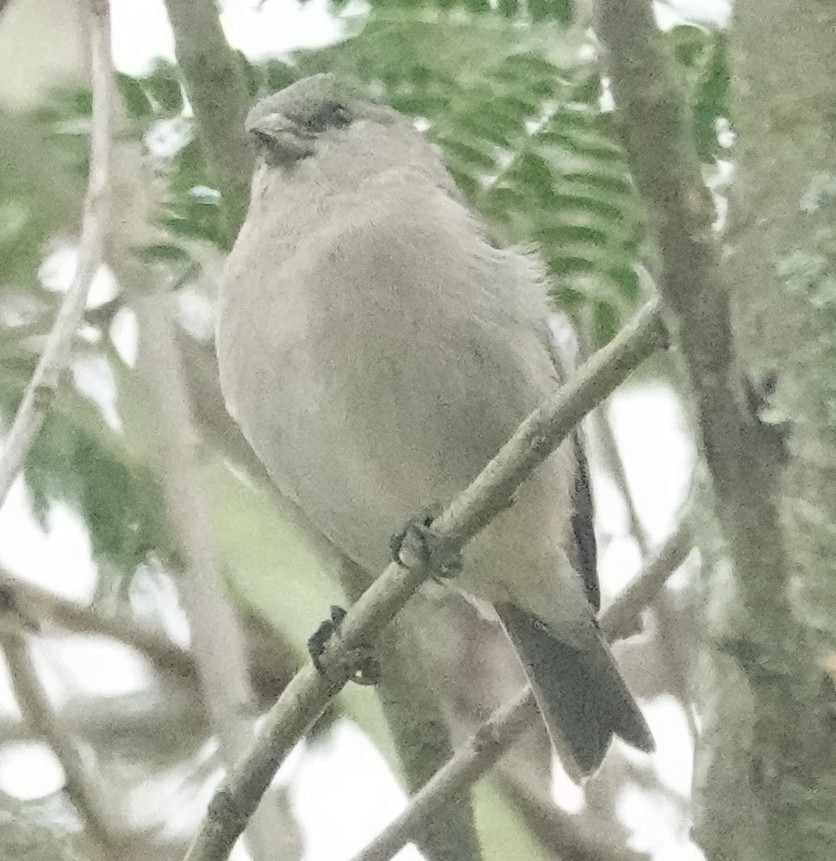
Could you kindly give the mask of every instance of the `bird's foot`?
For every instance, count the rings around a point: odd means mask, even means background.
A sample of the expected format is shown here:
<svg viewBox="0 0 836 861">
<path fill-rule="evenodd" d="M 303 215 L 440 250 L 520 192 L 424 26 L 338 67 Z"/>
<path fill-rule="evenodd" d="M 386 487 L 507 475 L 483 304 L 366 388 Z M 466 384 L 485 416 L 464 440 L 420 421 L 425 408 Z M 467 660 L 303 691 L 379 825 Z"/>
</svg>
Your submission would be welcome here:
<svg viewBox="0 0 836 861">
<path fill-rule="evenodd" d="M 370 646 L 361 645 L 345 650 L 338 660 L 334 660 L 324 664 L 322 660 L 328 642 L 334 637 L 338 637 L 340 633 L 340 626 L 346 615 L 346 610 L 333 604 L 330 617 L 321 624 L 308 640 L 308 650 L 316 669 L 337 687 L 350 680 L 361 685 L 376 685 L 380 678 L 380 666 Z"/>
<path fill-rule="evenodd" d="M 432 529 L 433 520 L 442 512 L 440 506 L 432 506 L 407 523 L 402 531 L 389 539 L 393 560 L 402 567 L 411 568 L 419 565 L 427 567 L 432 573 L 434 578 L 440 580 L 449 579 L 456 576 L 463 566 L 458 543 Z"/>
</svg>

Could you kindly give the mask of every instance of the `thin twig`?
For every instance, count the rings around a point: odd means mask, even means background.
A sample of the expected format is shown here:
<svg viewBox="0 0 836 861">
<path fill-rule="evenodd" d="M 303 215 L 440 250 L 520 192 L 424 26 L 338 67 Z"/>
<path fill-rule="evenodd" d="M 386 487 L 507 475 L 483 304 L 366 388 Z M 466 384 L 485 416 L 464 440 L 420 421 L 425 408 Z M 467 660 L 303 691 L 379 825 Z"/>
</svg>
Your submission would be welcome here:
<svg viewBox="0 0 836 861">
<path fill-rule="evenodd" d="M 537 792 L 521 775 L 512 775 L 501 771 L 492 775 L 503 794 L 520 814 L 524 823 L 542 846 L 547 847 L 560 859 L 575 861 L 648 861 L 649 855 L 630 848 L 617 822 L 608 819 L 599 811 L 592 810 L 588 807 L 581 815 L 574 815 L 566 812 L 553 802 L 548 786 L 543 787 L 543 792 Z"/>
<path fill-rule="evenodd" d="M 693 549 L 694 545 L 693 529 L 689 518 L 685 517 L 652 558 L 602 615 L 599 624 L 607 639 L 612 642 L 628 637 L 632 633 L 635 620 L 639 613 L 655 599 L 670 576 L 682 565 Z"/>
<path fill-rule="evenodd" d="M 531 687 L 526 686 L 516 697 L 496 710 L 479 728 L 474 734 L 410 801 L 408 807 L 379 835 L 355 857 L 351 861 L 387 861 L 412 839 L 422 823 L 437 814 L 456 799 L 490 769 L 522 732 L 534 724 L 538 714 Z"/>
<path fill-rule="evenodd" d="M 669 592 L 661 591 L 652 605 L 657 624 L 658 652 L 673 690 L 684 704 L 692 740 L 697 738 L 697 728 L 692 709 L 688 708 L 691 698 L 688 676 L 688 660 L 676 622 L 675 613 Z M 610 419 L 603 404 L 591 415 L 604 460 L 624 502 L 627 512 L 630 531 L 638 546 L 643 560 L 648 559 L 650 542 L 647 532 L 638 513 L 628 479 L 623 459 L 621 456 Z"/>
<path fill-rule="evenodd" d="M 422 566 L 406 569 L 392 563 L 344 618 L 339 639 L 329 644 L 322 659 L 328 678 L 309 662 L 296 675 L 266 717 L 257 741 L 232 771 L 210 803 L 208 814 L 187 856 L 187 861 L 224 861 L 279 766 L 293 746 L 343 686 L 333 680 L 333 670 L 344 662 L 345 652 L 371 642 L 431 572 Z M 453 546 L 461 547 L 507 505 L 517 487 L 532 470 L 549 456 L 586 413 L 613 391 L 638 364 L 667 342 L 655 303 L 645 308 L 611 343 L 585 363 L 562 391 L 535 410 L 465 492 L 458 495 L 432 527 Z"/>
<path fill-rule="evenodd" d="M 111 168 L 111 146 L 114 106 L 113 81 L 114 70 L 111 51 L 109 6 L 107 0 L 89 0 L 90 19 L 91 77 L 93 96 L 90 172 L 85 200 L 76 271 L 71 285 L 65 296 L 32 378 L 27 387 L 0 456 L 0 507 L 5 501 L 7 494 L 44 422 L 70 358 L 73 339 L 83 314 L 89 289 L 102 259 L 109 216 L 109 180 Z"/>
<path fill-rule="evenodd" d="M 109 812 L 107 801 L 92 772 L 85 764 L 81 749 L 65 729 L 54 710 L 32 662 L 25 634 L 5 623 L 0 625 L 0 642 L 4 651 L 14 694 L 24 718 L 31 727 L 51 748 L 62 766 L 65 781 L 64 790 L 85 823 L 91 837 L 99 846 L 105 856 L 115 861 L 121 857 L 121 851 L 137 836 L 122 824 L 117 825 L 115 816 Z"/>
<path fill-rule="evenodd" d="M 225 593 L 213 545 L 214 532 L 206 503 L 206 493 L 198 480 L 198 465 L 192 444 L 193 425 L 184 378 L 173 335 L 171 320 L 164 305 L 167 296 L 157 294 L 141 300 L 138 308 L 141 330 L 140 364 L 149 395 L 149 415 L 155 416 L 153 432 L 169 517 L 183 560 L 183 573 L 179 581 L 180 592 L 191 627 L 194 654 L 210 725 L 218 737 L 224 762 L 230 767 L 245 753 L 254 735 L 255 698 L 250 682 L 243 631 Z M 253 861 L 263 861 L 274 856 L 282 841 L 266 808 L 255 814 L 247 827 L 246 838 Z"/>
<path fill-rule="evenodd" d="M 387 861 L 410 841 L 424 820 L 435 815 L 479 779 L 492 767 L 508 748 L 535 720 L 537 712 L 531 688 L 527 686 L 516 698 L 496 710 L 476 732 L 412 799 L 406 809 L 351 861 Z M 601 617 L 600 626 L 610 643 L 631 633 L 633 620 L 658 594 L 667 580 L 680 566 L 691 550 L 691 528 L 683 522 L 650 562 Z"/>
<path fill-rule="evenodd" d="M 649 555 L 650 541 L 646 530 L 639 516 L 626 474 L 626 470 L 617 445 L 610 420 L 604 405 L 592 412 L 591 419 L 606 467 L 618 489 L 626 508 L 630 532 L 634 538 L 643 560 Z"/>
<path fill-rule="evenodd" d="M 187 649 L 179 646 L 166 636 L 138 624 L 128 616 L 108 616 L 92 608 L 58 596 L 38 586 L 26 582 L 16 577 L 0 564 L 0 591 L 9 595 L 29 622 L 40 627 L 45 620 L 61 628 L 75 633 L 100 635 L 114 639 L 131 646 L 148 657 L 154 664 L 183 676 L 193 676 L 195 671 L 193 658 Z"/>
</svg>

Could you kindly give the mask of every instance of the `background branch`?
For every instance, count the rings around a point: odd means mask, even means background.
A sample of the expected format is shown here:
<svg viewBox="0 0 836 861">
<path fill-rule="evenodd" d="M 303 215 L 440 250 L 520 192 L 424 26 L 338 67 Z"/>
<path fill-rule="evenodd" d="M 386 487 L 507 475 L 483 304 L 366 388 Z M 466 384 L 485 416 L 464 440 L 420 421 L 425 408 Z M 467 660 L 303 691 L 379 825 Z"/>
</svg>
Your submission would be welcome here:
<svg viewBox="0 0 836 861">
<path fill-rule="evenodd" d="M 148 657 L 156 666 L 183 676 L 193 676 L 195 670 L 193 657 L 188 650 L 179 646 L 166 636 L 139 624 L 128 616 L 108 616 L 94 609 L 56 595 L 47 590 L 19 579 L 0 564 L 0 590 L 9 595 L 14 603 L 28 621 L 41 627 L 46 622 L 74 633 L 99 635 L 111 638 L 131 646 Z"/>
<path fill-rule="evenodd" d="M 379 634 L 375 647 L 375 654 L 380 663 L 380 680 L 375 688 L 395 745 L 409 795 L 417 792 L 453 754 L 453 743 L 432 666 L 427 663 L 424 639 L 426 624 L 422 625 L 421 608 L 413 612 L 414 606 L 407 605 Z M 423 855 L 430 861 L 465 861 L 481 858 L 479 838 L 474 821 L 472 798 L 462 796 L 457 805 L 440 811 L 432 820 L 426 820 L 414 839 Z M 346 558 L 339 565 L 340 582 L 351 604 L 357 603 L 373 576 Z"/>
<path fill-rule="evenodd" d="M 458 495 L 432 526 L 442 538 L 460 547 L 505 507 L 520 482 L 558 446 L 585 414 L 614 390 L 641 361 L 667 342 L 655 305 L 651 304 L 606 347 L 584 364 L 561 391 L 534 411 L 466 491 Z M 187 861 L 222 861 L 227 858 L 244 825 L 286 754 L 341 688 L 308 663 L 293 679 L 266 718 L 256 743 L 234 769 L 212 800 L 205 821 L 188 854 Z M 345 651 L 372 641 L 431 572 L 421 567 L 405 569 L 393 563 L 377 578 L 342 622 L 340 642 L 330 643 L 321 659 L 330 676 Z"/>
<path fill-rule="evenodd" d="M 632 175 L 654 218 L 662 260 L 660 286 L 665 306 L 676 319 L 678 337 L 696 399 L 697 414 L 703 450 L 712 479 L 721 523 L 745 585 L 751 573 L 768 567 L 773 574 L 776 598 L 783 593 L 786 564 L 773 493 L 781 460 L 781 442 L 770 428 L 761 423 L 756 412 L 757 402 L 738 367 L 731 327 L 728 286 L 721 271 L 719 238 L 713 229 L 714 205 L 702 179 L 689 118 L 652 16 L 651 4 L 645 0 L 598 0 L 598 32 L 608 51 L 608 65 Z M 785 601 L 777 599 L 770 607 L 770 613 L 786 612 Z"/>
<path fill-rule="evenodd" d="M 0 638 L 8 666 L 13 691 L 24 718 L 32 728 L 51 748 L 62 766 L 65 781 L 64 790 L 84 822 L 91 839 L 105 856 L 115 861 L 122 857 L 121 853 L 136 836 L 123 826 L 116 823 L 94 773 L 85 763 L 85 758 L 79 746 L 66 731 L 51 705 L 47 694 L 39 679 L 30 655 L 25 635 L 4 621 L 0 626 Z"/>
<path fill-rule="evenodd" d="M 242 60 L 227 43 L 219 20 L 217 6 L 213 0 L 165 0 L 175 39 L 175 53 L 209 163 L 215 175 L 227 212 L 230 239 L 234 239 L 246 214 L 252 170 L 252 157 L 244 128 L 244 120 L 251 101 L 247 88 Z"/>
<path fill-rule="evenodd" d="M 88 0 L 93 102 L 90 165 L 76 269 L 72 282 L 65 296 L 31 380 L 27 387 L 0 455 L 0 507 L 5 500 L 12 483 L 22 467 L 27 454 L 40 431 L 70 358 L 73 339 L 83 314 L 90 286 L 102 261 L 109 213 L 109 183 L 111 167 L 111 142 L 114 111 L 113 68 L 110 39 L 110 18 L 108 0 Z"/>
<path fill-rule="evenodd" d="M 198 683 L 194 656 L 190 650 L 179 645 L 165 634 L 137 621 L 128 614 L 106 614 L 96 609 L 62 597 L 17 577 L 0 564 L 0 592 L 9 596 L 28 625 L 42 633 L 48 633 L 50 627 L 76 634 L 107 637 L 131 647 L 146 657 L 158 671 L 172 675 L 187 684 Z M 249 658 L 250 675 L 260 704 L 270 705 L 299 666 L 290 646 L 259 618 L 249 615 L 243 621 Z"/>
<path fill-rule="evenodd" d="M 702 180 L 689 114 L 676 84 L 672 62 L 655 27 L 650 0 L 598 0 L 598 33 L 607 50 L 610 77 L 632 175 L 651 212 L 662 260 L 661 296 L 673 319 L 695 399 L 696 418 L 713 491 L 713 506 L 734 567 L 733 574 L 712 577 L 713 619 L 722 629 L 722 648 L 713 651 L 703 686 L 703 751 L 697 750 L 697 782 L 707 789 L 698 810 L 697 836 L 714 858 L 817 858 L 833 855 L 834 837 L 822 824 L 833 820 L 836 803 L 832 733 L 833 692 L 816 664 L 820 624 L 800 624 L 796 597 L 800 554 L 786 525 L 788 513 L 798 509 L 798 491 L 781 508 L 788 467 L 799 441 L 792 422 L 806 410 L 800 404 L 783 414 L 784 422 L 764 421 L 778 375 L 759 373 L 761 379 L 751 380 L 743 373 L 731 307 L 728 265 L 723 265 L 712 200 Z M 793 10 L 783 29 L 770 17 L 770 33 L 805 32 L 795 51 L 775 45 L 775 52 L 787 53 L 811 80 L 810 69 L 832 61 L 832 44 L 811 48 L 811 32 L 832 29 L 832 16 L 814 3 Z M 741 271 L 739 293 L 758 296 L 762 315 L 749 343 L 768 343 L 776 336 L 763 330 L 765 284 L 745 285 L 752 273 Z M 769 123 L 766 134 L 782 136 L 786 126 L 798 133 L 796 105 L 804 103 L 792 89 L 782 121 Z M 832 421 L 822 435 L 820 424 L 813 445 L 816 476 L 822 474 L 823 450 L 832 464 Z M 805 163 L 801 180 L 790 192 L 796 220 L 809 190 L 810 167 Z M 802 306 L 793 302 L 770 325 L 784 337 L 793 333 L 784 321 Z M 808 352 L 800 381 L 823 374 Z M 807 296 L 806 320 L 821 319 L 821 302 Z M 832 251 L 811 259 L 826 260 L 823 283 L 832 284 Z M 780 87 L 770 57 L 765 89 Z M 772 247 L 764 257 L 778 274 L 781 264 Z M 804 261 L 801 293 L 807 293 L 811 269 Z M 820 540 L 825 530 L 815 527 L 801 542 Z M 821 165 L 833 164 L 831 138 Z M 820 415 L 820 394 L 806 413 Z M 769 165 L 782 164 L 770 150 Z M 808 96 L 810 103 L 833 95 Z M 816 512 L 822 523 L 832 522 L 822 513 Z M 820 567 L 833 553 L 818 558 Z"/>
<path fill-rule="evenodd" d="M 607 638 L 612 642 L 628 637 L 633 633 L 636 618 L 641 611 L 654 601 L 671 575 L 682 565 L 694 548 L 693 528 L 689 517 L 686 516 L 643 568 L 600 618 L 600 626 Z"/>
<path fill-rule="evenodd" d="M 149 394 L 148 416 L 156 416 L 154 444 L 159 454 L 159 468 L 170 519 L 185 567 L 179 585 L 192 634 L 194 654 L 211 728 L 219 738 L 222 757 L 230 768 L 245 751 L 253 738 L 255 703 L 249 677 L 243 633 L 226 597 L 213 546 L 211 521 L 205 505 L 206 494 L 199 486 L 187 392 L 163 297 L 156 295 L 140 300 L 141 361 Z M 266 861 L 274 856 L 290 835 L 282 832 L 266 807 L 254 814 L 247 829 L 246 840 L 255 861 Z"/>
</svg>

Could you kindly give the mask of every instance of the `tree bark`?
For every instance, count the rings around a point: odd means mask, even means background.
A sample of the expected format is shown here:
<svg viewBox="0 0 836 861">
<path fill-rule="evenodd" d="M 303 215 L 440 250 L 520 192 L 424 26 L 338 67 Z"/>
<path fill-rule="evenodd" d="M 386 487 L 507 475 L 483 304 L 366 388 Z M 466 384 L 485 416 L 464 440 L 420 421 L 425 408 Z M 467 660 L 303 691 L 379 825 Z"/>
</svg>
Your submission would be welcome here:
<svg viewBox="0 0 836 861">
<path fill-rule="evenodd" d="M 759 410 L 762 419 L 783 431 L 787 452 L 772 489 L 785 565 L 765 568 L 746 583 L 718 568 L 709 584 L 709 640 L 716 645 L 704 664 L 702 708 L 706 733 L 696 772 L 697 836 L 710 859 L 818 859 L 836 857 L 836 755 L 834 751 L 833 686 L 821 669 L 823 659 L 836 648 L 836 380 L 836 187 L 833 106 L 836 88 L 836 9 L 812 0 L 791 4 L 738 0 L 731 32 L 732 120 L 739 137 L 734 152 L 736 171 L 726 256 L 733 332 L 741 369 L 765 399 Z"/>
<path fill-rule="evenodd" d="M 707 642 L 699 695 L 704 732 L 696 770 L 697 837 L 710 859 L 800 861 L 836 857 L 836 754 L 833 743 L 834 689 L 821 666 L 833 649 L 836 596 L 833 474 L 836 463 L 836 289 L 833 278 L 836 244 L 832 226 L 836 180 L 827 170 L 834 160 L 831 111 L 834 62 L 834 11 L 817 2 L 794 4 L 740 2 L 732 34 L 736 110 L 731 111 L 742 138 L 735 157 L 740 175 L 735 187 L 733 249 L 722 248 L 714 224 L 714 210 L 700 175 L 691 125 L 669 56 L 654 24 L 649 0 L 598 0 L 598 33 L 607 50 L 610 78 L 633 177 L 649 208 L 660 250 L 660 287 L 693 388 L 695 417 L 723 545 L 707 589 Z"/>
</svg>

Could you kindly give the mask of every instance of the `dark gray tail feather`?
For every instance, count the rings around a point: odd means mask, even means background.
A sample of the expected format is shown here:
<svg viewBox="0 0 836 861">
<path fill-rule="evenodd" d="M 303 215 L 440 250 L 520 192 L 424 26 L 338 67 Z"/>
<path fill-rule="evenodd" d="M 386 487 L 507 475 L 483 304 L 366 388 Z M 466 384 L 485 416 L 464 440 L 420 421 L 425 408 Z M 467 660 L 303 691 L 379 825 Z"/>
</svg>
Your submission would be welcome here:
<svg viewBox="0 0 836 861">
<path fill-rule="evenodd" d="M 590 638 L 592 649 L 582 651 L 558 640 L 533 616 L 511 604 L 506 603 L 495 606 L 500 618 L 521 659 L 551 739 L 568 773 L 577 780 L 593 772 L 600 766 L 614 734 L 638 749 L 649 752 L 654 749 L 654 740 L 642 714 L 622 678 L 607 645 L 600 637 Z"/>
</svg>

